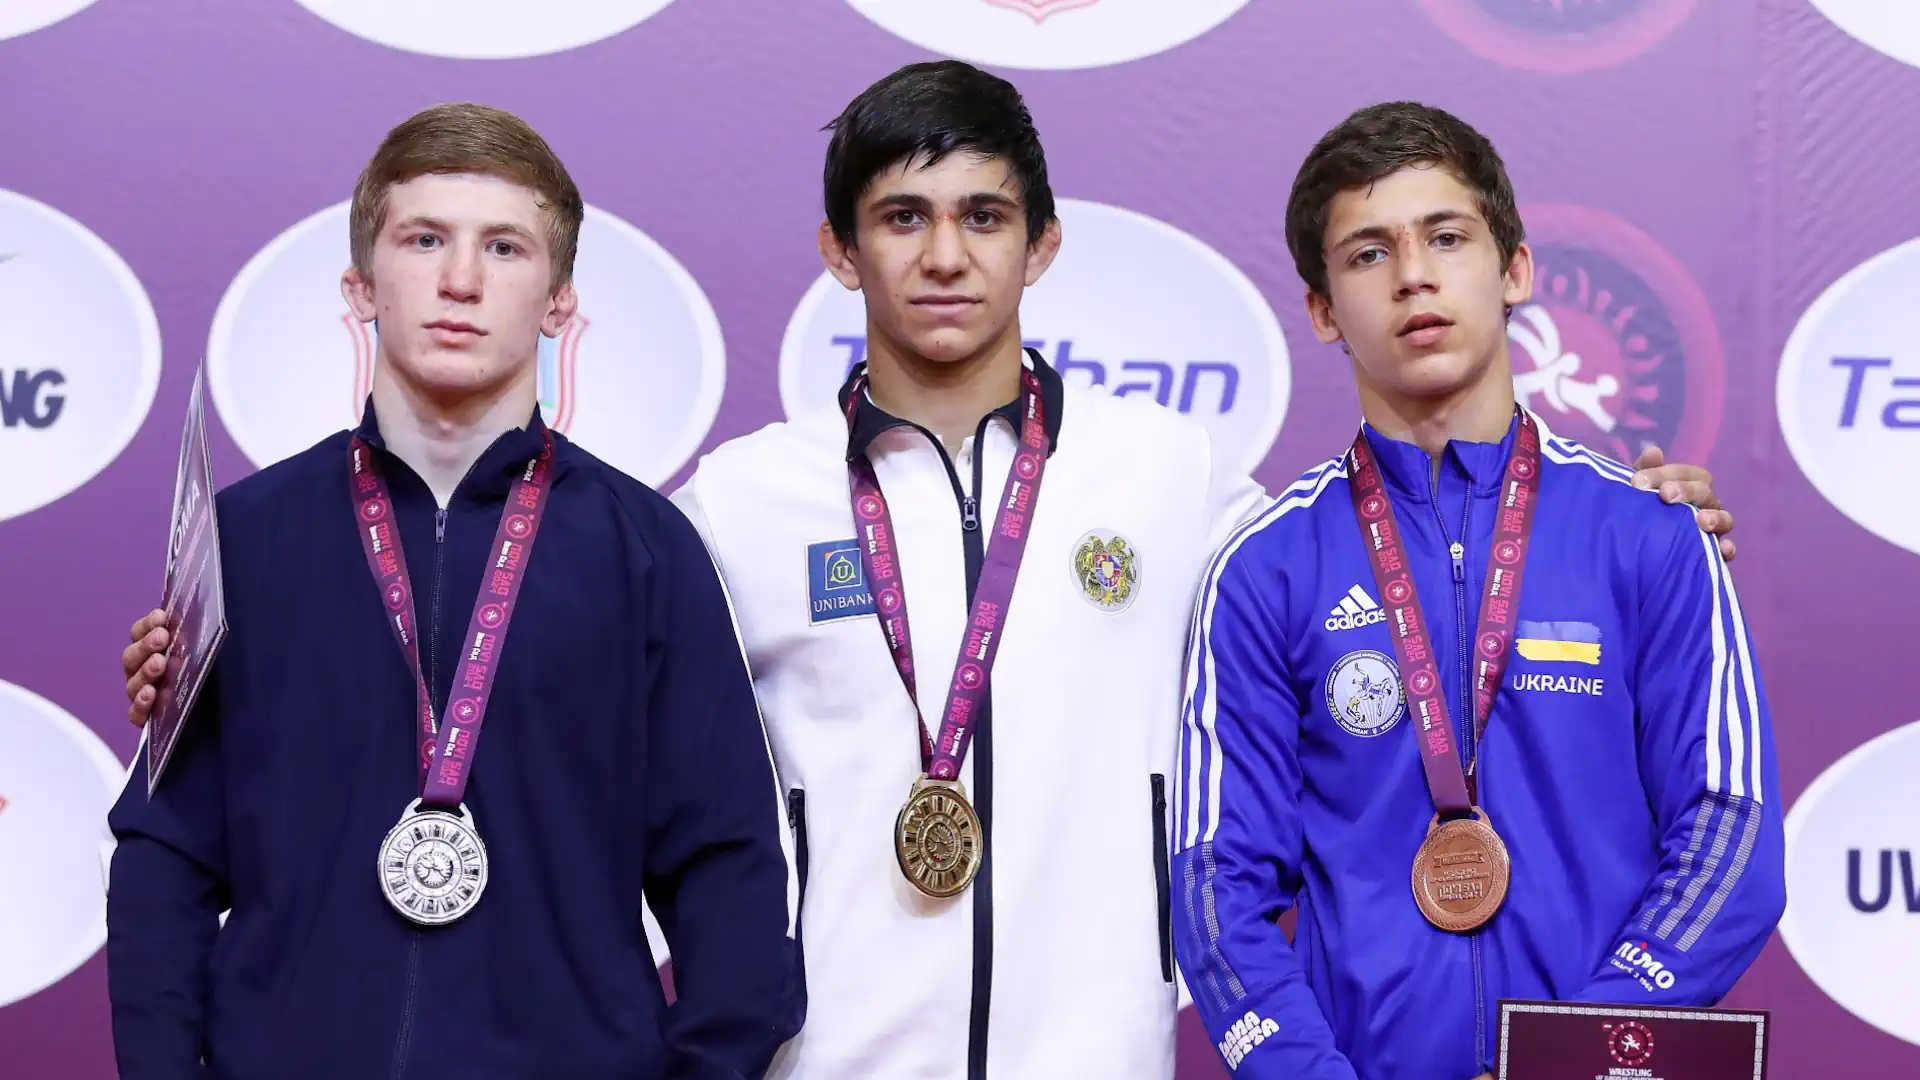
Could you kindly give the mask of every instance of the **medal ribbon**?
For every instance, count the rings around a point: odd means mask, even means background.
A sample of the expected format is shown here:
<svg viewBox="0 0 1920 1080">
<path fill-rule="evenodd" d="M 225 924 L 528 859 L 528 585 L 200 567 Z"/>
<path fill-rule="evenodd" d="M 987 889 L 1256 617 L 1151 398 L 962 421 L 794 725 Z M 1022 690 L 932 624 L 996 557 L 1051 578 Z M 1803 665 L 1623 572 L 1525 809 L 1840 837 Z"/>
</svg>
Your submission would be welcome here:
<svg viewBox="0 0 1920 1080">
<path fill-rule="evenodd" d="M 462 666 L 451 689 L 448 711 L 452 722 L 441 728 L 434 714 L 431 689 L 424 676 L 418 649 L 418 626 L 408 572 L 390 492 L 371 447 L 356 437 L 350 448 L 356 520 L 370 569 L 380 589 L 390 625 L 414 675 L 420 733 L 422 802 L 429 808 L 454 808 L 462 803 L 508 628 L 544 512 L 550 487 L 553 447 L 550 434 L 544 448 L 515 481 L 502 514 L 462 649 Z"/>
<path fill-rule="evenodd" d="M 864 454 L 849 463 L 849 485 L 863 569 L 892 658 L 919 718 L 923 772 L 935 780 L 956 780 L 970 744 L 975 720 L 987 701 L 988 687 L 1047 461 L 1043 402 L 1037 378 L 1023 366 L 1023 418 L 1018 445 L 993 526 L 993 542 L 988 545 L 936 743 L 931 740 L 919 709 L 906 601 L 892 518 L 872 465 Z M 852 388 L 848 412 L 849 428 L 867 380 L 863 374 Z"/>
<path fill-rule="evenodd" d="M 1456 748 L 1429 627 L 1417 596 L 1406 550 L 1377 461 L 1371 453 L 1363 430 L 1352 445 L 1351 495 L 1400 666 L 1407 707 L 1416 721 L 1425 775 L 1434 804 L 1443 817 L 1455 817 L 1476 805 Z M 1504 477 L 1476 633 L 1473 678 L 1475 742 L 1483 735 L 1511 651 L 1534 511 L 1537 505 L 1540 454 L 1538 430 L 1529 414 L 1517 409 L 1519 422 Z"/>
</svg>

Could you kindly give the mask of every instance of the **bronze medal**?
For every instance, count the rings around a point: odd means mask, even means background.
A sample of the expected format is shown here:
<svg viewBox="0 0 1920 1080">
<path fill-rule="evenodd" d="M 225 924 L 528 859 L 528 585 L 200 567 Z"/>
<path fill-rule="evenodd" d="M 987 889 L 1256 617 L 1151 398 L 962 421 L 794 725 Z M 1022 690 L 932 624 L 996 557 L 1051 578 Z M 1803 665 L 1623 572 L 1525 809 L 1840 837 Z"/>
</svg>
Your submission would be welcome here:
<svg viewBox="0 0 1920 1080">
<path fill-rule="evenodd" d="M 1491 919 L 1506 898 L 1510 875 L 1510 854 L 1483 810 L 1473 808 L 1475 816 L 1440 822 L 1436 815 L 1415 857 L 1411 884 L 1420 910 L 1432 925 L 1447 932 L 1460 933 L 1475 931 Z"/>
<path fill-rule="evenodd" d="M 896 857 L 906 879 L 921 892 L 935 898 L 953 897 L 966 889 L 978 871 L 983 854 L 981 821 L 957 781 L 934 781 L 923 775 L 915 784 L 896 821 Z"/>
</svg>

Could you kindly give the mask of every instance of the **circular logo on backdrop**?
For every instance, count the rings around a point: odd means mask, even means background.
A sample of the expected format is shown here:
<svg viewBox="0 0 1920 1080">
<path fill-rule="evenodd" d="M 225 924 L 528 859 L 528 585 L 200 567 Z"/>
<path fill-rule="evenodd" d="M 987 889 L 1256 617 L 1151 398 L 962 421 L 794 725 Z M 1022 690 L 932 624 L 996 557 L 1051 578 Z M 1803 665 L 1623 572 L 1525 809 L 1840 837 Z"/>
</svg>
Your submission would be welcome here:
<svg viewBox="0 0 1920 1080">
<path fill-rule="evenodd" d="M 1365 650 L 1349 653 L 1336 662 L 1326 680 L 1327 705 L 1334 719 L 1351 734 L 1363 737 L 1377 736 L 1392 729 L 1405 712 L 1399 671 L 1393 659 L 1379 651 Z"/>
<path fill-rule="evenodd" d="M 1483 58 L 1515 68 L 1547 74 L 1576 74 L 1610 67 L 1639 56 L 1670 36 L 1693 12 L 1697 0 L 1419 0 L 1434 22 L 1468 49 Z"/>
<path fill-rule="evenodd" d="M 1516 398 L 1546 423 L 1553 435 L 1571 439 L 1623 463 L 1634 462 L 1649 444 L 1661 446 L 1669 461 L 1704 463 L 1716 440 L 1723 407 L 1723 362 L 1717 329 L 1703 294 L 1678 262 L 1650 237 L 1620 219 L 1583 207 L 1549 205 L 1522 209 L 1536 268 L 1532 299 L 1516 308 L 1508 324 Z"/>
<path fill-rule="evenodd" d="M 1914 338 L 1911 315 L 1915 295 L 1920 295 L 1920 238 L 1874 256 L 1841 277 L 1810 305 L 1789 337 L 1777 376 L 1776 403 L 1784 439 L 1801 471 L 1825 498 L 1855 523 L 1899 547 L 1920 554 L 1920 499 L 1894 494 L 1911 490 L 1911 479 L 1920 469 L 1920 342 Z"/>
<path fill-rule="evenodd" d="M 460 59 L 522 58 L 559 52 L 587 45 L 630 29 L 669 6 L 672 0 L 562 0 L 556 3 L 529 3 L 524 0 L 463 0 L 459 3 L 407 0 L 298 0 L 302 7 L 339 28 L 382 45 L 410 52 Z"/>
<path fill-rule="evenodd" d="M 10 0 L 0 7 L 0 39 L 17 37 L 39 30 L 72 16 L 92 5 L 98 0 Z"/>
<path fill-rule="evenodd" d="M 607 463 L 649 485 L 661 485 L 697 450 L 716 416 L 725 380 L 724 341 L 713 308 L 690 274 L 651 238 L 613 215 L 588 207 L 575 268 L 580 310 L 559 337 L 539 339 L 538 396 L 545 421 Z M 349 263 L 348 204 L 342 202 L 295 224 L 254 256 L 229 286 L 215 314 L 207 357 L 209 394 L 234 442 L 261 467 L 307 449 L 329 434 L 359 425 L 378 353 L 377 328 L 353 318 L 339 292 L 339 278 Z"/>
<path fill-rule="evenodd" d="M 1065 198 L 1057 207 L 1066 240 L 1055 263 L 1022 300 L 1021 323 L 1028 340 L 1070 385 L 1101 386 L 1115 395 L 1145 397 L 1205 422 L 1220 450 L 1249 472 L 1263 460 L 1280 429 L 1290 396 L 1290 361 L 1277 318 L 1252 282 L 1223 256 L 1194 237 L 1153 218 L 1113 206 Z M 780 353 L 781 400 L 789 418 L 835 404 L 837 391 L 854 364 L 865 358 L 863 297 L 824 272 L 801 300 L 787 327 Z"/>
<path fill-rule="evenodd" d="M 0 485 L 0 520 L 29 512 L 77 490 L 113 461 L 138 432 L 153 402 L 160 376 L 161 352 L 157 319 L 145 291 L 121 257 L 85 227 L 55 209 L 13 192 L 0 190 L 0 334 L 0 460 L 7 463 L 6 483 Z"/>
<path fill-rule="evenodd" d="M 1245 7 L 1249 0 L 1071 0 L 847 0 L 853 8 L 883 28 L 922 48 L 974 63 L 1024 69 L 1080 69 L 1119 64 L 1167 51 L 1205 34 Z"/>
<path fill-rule="evenodd" d="M 1911 723 L 1881 735 L 1843 756 L 1806 788 L 1784 821 L 1787 905 L 1778 929 L 1797 964 L 1826 995 L 1867 1023 L 1908 1042 L 1920 1044 L 1920 1010 L 1914 1009 L 1910 974 L 1920 966 L 1920 836 L 1912 824 L 1920 819 L 1920 790 L 1912 782 L 1920 772 L 1920 723 Z"/>
<path fill-rule="evenodd" d="M 60 981 L 91 957 L 107 939 L 101 857 L 106 815 L 125 784 L 126 768 L 96 734 L 58 706 L 16 685 L 0 681 L 0 880 L 32 886 L 0 889 L 0 1007 L 24 999 Z"/>
<path fill-rule="evenodd" d="M 1890 2 L 1886 0 L 1811 0 L 1812 6 L 1850 36 L 1884 54 L 1910 65 L 1920 66 L 1920 11 L 1912 3 Z"/>
</svg>

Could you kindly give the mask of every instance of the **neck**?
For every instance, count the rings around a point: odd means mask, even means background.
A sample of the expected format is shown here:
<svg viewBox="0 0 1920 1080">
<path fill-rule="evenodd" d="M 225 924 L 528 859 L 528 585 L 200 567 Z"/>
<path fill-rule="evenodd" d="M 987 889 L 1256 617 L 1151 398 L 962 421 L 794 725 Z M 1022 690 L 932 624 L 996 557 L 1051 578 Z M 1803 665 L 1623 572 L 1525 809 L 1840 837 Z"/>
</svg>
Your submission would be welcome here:
<svg viewBox="0 0 1920 1080">
<path fill-rule="evenodd" d="M 892 345 L 869 326 L 868 387 L 875 403 L 892 415 L 922 426 L 939 438 L 949 453 L 956 453 L 962 442 L 976 431 L 982 418 L 1019 396 L 1023 351 L 1017 324 L 996 340 L 968 358 L 952 361 L 933 361 Z"/>
<path fill-rule="evenodd" d="M 537 400 L 536 365 L 528 364 L 505 385 L 472 392 L 466 391 L 441 393 L 415 384 L 395 373 L 396 366 L 380 358 L 370 392 L 386 448 L 421 476 L 442 508 L 448 506 L 454 490 L 481 455 L 501 434 L 525 426 Z"/>
<path fill-rule="evenodd" d="M 1498 443 L 1504 438 L 1512 420 L 1515 402 L 1509 358 L 1503 348 L 1481 375 L 1469 383 L 1444 394 L 1428 396 L 1402 394 L 1371 384 L 1357 362 L 1355 370 L 1363 416 L 1371 426 L 1388 438 L 1417 445 L 1431 455 L 1440 455 L 1451 440 Z"/>
</svg>

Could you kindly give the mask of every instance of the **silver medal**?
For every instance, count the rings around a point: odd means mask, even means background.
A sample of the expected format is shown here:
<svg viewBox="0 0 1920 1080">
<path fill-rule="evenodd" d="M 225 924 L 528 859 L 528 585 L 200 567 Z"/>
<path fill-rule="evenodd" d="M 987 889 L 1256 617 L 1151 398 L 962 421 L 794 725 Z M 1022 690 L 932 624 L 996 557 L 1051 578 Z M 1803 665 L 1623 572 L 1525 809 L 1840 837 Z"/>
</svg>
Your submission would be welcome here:
<svg viewBox="0 0 1920 1080">
<path fill-rule="evenodd" d="M 380 850 L 379 871 L 383 895 L 399 914 L 420 925 L 434 926 L 448 924 L 468 914 L 484 891 L 488 872 L 486 850 L 463 803 L 456 810 L 424 809 L 421 800 L 415 800 L 388 834 Z"/>
</svg>

